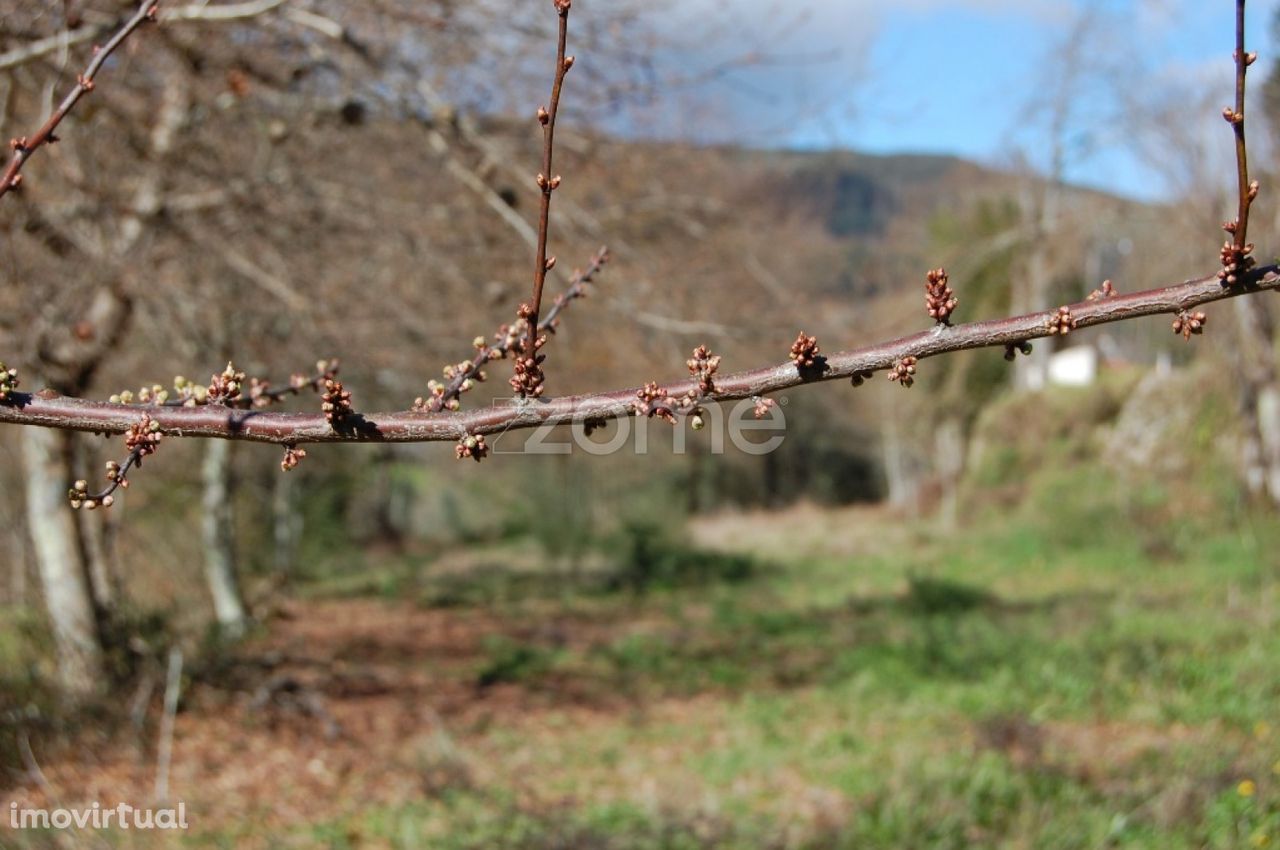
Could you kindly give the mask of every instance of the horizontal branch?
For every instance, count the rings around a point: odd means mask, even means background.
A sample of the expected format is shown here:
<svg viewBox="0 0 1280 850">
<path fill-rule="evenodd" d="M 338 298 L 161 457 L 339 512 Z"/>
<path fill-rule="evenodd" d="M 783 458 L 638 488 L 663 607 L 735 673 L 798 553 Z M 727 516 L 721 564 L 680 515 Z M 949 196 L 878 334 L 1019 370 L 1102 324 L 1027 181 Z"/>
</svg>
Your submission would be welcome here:
<svg viewBox="0 0 1280 850">
<path fill-rule="evenodd" d="M 238 411 L 216 406 L 181 408 L 116 404 L 65 397 L 49 391 L 33 394 L 10 392 L 0 404 L 0 423 L 121 435 L 147 415 L 166 436 L 229 439 L 288 445 L 353 442 L 437 442 L 540 426 L 613 419 L 634 415 L 637 388 L 541 401 L 513 400 L 466 412 L 398 412 L 356 414 L 343 418 L 336 428 L 321 414 Z M 952 326 L 939 325 L 920 333 L 827 356 L 818 369 L 801 373 L 793 362 L 717 378 L 709 402 L 730 401 L 767 395 L 803 384 L 843 379 L 891 369 L 907 357 L 924 359 L 962 350 L 1010 346 L 1054 334 L 1063 327 L 1062 309 Z M 1245 281 L 1228 289 L 1215 275 L 1167 287 L 1068 305 L 1070 324 L 1076 329 L 1163 314 L 1175 315 L 1213 301 L 1280 289 L 1280 266 L 1256 269 Z M 698 389 L 698 381 L 685 379 L 664 385 L 666 393 L 675 397 Z"/>
</svg>

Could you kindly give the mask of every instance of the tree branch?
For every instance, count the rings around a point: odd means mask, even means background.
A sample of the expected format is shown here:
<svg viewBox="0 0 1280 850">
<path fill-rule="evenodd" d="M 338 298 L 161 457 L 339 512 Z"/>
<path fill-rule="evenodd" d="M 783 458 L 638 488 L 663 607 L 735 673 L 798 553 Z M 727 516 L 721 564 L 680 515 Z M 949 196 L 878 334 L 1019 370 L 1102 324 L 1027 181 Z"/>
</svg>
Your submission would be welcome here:
<svg viewBox="0 0 1280 850">
<path fill-rule="evenodd" d="M 13 139 L 10 144 L 13 150 L 13 155 L 0 177 L 0 198 L 19 186 L 21 181 L 20 171 L 31 155 L 41 147 L 57 141 L 56 129 L 83 96 L 93 90 L 95 77 L 111 54 L 145 23 L 154 20 L 160 0 L 144 0 L 134 15 L 107 43 L 96 49 L 94 57 L 78 79 L 77 84 L 34 136 Z"/>
<path fill-rule="evenodd" d="M 547 107 L 539 107 L 537 115 L 544 132 L 543 159 L 542 170 L 537 176 L 536 182 L 541 192 L 535 271 L 531 305 L 528 311 L 528 339 L 523 356 L 517 359 L 515 377 L 512 381 L 513 386 L 522 397 L 539 397 L 543 389 L 542 357 L 539 353 L 539 315 L 547 273 L 555 266 L 555 257 L 548 257 L 547 245 L 549 234 L 551 200 L 562 179 L 553 173 L 554 139 L 559 106 L 565 78 L 574 61 L 573 57 L 566 55 L 567 47 L 568 21 L 572 0 L 553 0 L 559 21 L 555 72 L 550 99 Z"/>
<path fill-rule="evenodd" d="M 1224 223 L 1223 228 L 1232 238 L 1223 247 L 1221 254 L 1223 269 L 1218 275 L 1224 286 L 1234 285 L 1242 273 L 1247 272 L 1255 264 L 1252 255 L 1254 246 L 1248 242 L 1247 236 L 1251 207 L 1259 192 L 1259 183 L 1251 181 L 1249 173 L 1246 130 L 1246 88 L 1248 68 L 1257 60 L 1257 54 L 1245 52 L 1246 0 L 1236 0 L 1236 46 L 1233 55 L 1236 67 L 1235 94 L 1235 105 L 1224 108 L 1223 117 L 1234 129 L 1237 166 L 1238 198 L 1237 219 Z"/>
<path fill-rule="evenodd" d="M 236 411 L 218 407 L 170 408 L 105 403 L 61 396 L 48 391 L 35 394 L 8 392 L 0 403 L 0 423 L 113 434 L 126 433 L 145 416 L 155 422 L 164 436 L 229 439 L 293 446 L 312 443 L 374 442 L 443 442 L 540 426 L 615 419 L 633 415 L 637 388 L 537 402 L 526 400 L 459 413 L 402 411 L 350 415 L 338 429 L 322 415 Z M 920 333 L 827 356 L 816 369 L 801 371 L 791 362 L 718 378 L 708 402 L 720 402 L 758 397 L 805 384 L 848 378 L 858 379 L 869 373 L 891 370 L 907 357 L 924 359 L 963 350 L 1012 346 L 1060 332 L 1062 309 L 932 329 Z M 1075 329 L 1164 314 L 1173 316 L 1206 303 L 1280 289 L 1280 266 L 1257 269 L 1235 287 L 1225 289 L 1215 275 L 1157 289 L 1087 301 L 1066 306 Z M 699 391 L 697 380 L 684 379 L 664 385 L 671 397 Z"/>
</svg>

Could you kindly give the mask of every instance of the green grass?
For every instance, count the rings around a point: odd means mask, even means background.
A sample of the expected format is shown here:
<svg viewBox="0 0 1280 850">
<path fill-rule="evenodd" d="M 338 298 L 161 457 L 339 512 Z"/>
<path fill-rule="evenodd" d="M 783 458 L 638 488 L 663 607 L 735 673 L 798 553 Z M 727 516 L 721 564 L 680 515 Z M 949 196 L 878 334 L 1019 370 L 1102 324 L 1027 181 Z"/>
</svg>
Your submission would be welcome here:
<svg viewBox="0 0 1280 850">
<path fill-rule="evenodd" d="M 983 522 L 959 537 L 920 538 L 907 552 L 871 547 L 863 554 L 811 546 L 802 557 L 769 552 L 768 563 L 682 548 L 668 540 L 626 538 L 590 581 L 566 594 L 564 575 L 500 579 L 517 583 L 468 593 L 455 576 L 450 608 L 482 607 L 513 627 L 486 641 L 476 664 L 462 673 L 474 688 L 505 687 L 539 697 L 537 714 L 453 730 L 457 740 L 425 757 L 423 799 L 399 804 L 356 804 L 307 826 L 265 835 L 250 823 L 190 836 L 194 846 L 513 848 L 946 848 L 1238 848 L 1276 846 L 1280 837 L 1280 567 L 1275 556 L 1280 530 L 1272 518 L 1242 516 L 1219 532 L 1134 521 L 1162 504 L 1158 496 L 1125 500 L 1137 514 L 1098 509 L 1096 500 L 1064 496 L 1055 531 L 1047 534 L 1040 496 L 1026 512 Z M 443 605 L 429 570 L 412 585 L 418 600 Z M 850 531 L 882 523 L 880 514 L 850 514 Z M 565 639 L 582 622 L 592 625 L 591 639 Z M 627 572 L 624 558 L 648 562 L 644 570 Z M 778 521 L 778 535 L 807 534 Z M 580 705 L 596 706 L 584 723 Z"/>
<path fill-rule="evenodd" d="M 1091 508 L 1081 520 L 1096 533 L 1047 535 L 1037 522 L 994 523 L 956 540 L 939 539 L 901 555 L 783 559 L 765 571 L 687 586 L 665 581 L 642 597 L 621 588 L 574 599 L 572 615 L 617 624 L 604 639 L 566 646 L 538 638 L 538 622 L 555 622 L 558 608 L 516 599 L 493 603 L 528 627 L 526 638 L 494 640 L 475 676 L 478 684 L 510 683 L 549 694 L 571 681 L 575 693 L 633 706 L 585 726 L 553 711 L 540 718 L 537 750 L 527 749 L 528 728 L 487 727 L 466 742 L 498 768 L 493 777 L 415 804 L 370 809 L 275 838 L 282 846 L 484 848 L 596 847 L 635 850 L 706 847 L 897 848 L 1225 848 L 1273 846 L 1280 838 L 1280 570 L 1272 554 L 1280 534 L 1270 519 L 1241 520 L 1235 529 L 1154 552 L 1133 525 L 1100 526 Z M 501 769 L 519 751 L 524 771 Z"/>
</svg>

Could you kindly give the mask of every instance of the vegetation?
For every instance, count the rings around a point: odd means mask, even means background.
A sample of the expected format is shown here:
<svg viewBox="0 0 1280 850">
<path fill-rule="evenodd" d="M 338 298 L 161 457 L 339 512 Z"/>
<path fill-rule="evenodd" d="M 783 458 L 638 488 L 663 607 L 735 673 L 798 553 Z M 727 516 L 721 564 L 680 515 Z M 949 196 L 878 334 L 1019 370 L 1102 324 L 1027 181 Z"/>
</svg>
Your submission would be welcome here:
<svg viewBox="0 0 1280 850">
<path fill-rule="evenodd" d="M 678 540 L 635 523 L 596 538 L 576 572 L 552 556 L 535 569 L 451 573 L 449 550 L 425 565 L 408 556 L 369 556 L 367 570 L 383 579 L 356 586 L 333 577 L 304 583 L 308 606 L 368 604 L 367 617 L 411 617 L 432 632 L 462 629 L 450 643 L 405 641 L 403 622 L 388 623 L 385 638 L 362 637 L 340 618 L 314 634 L 308 651 L 378 670 L 395 699 L 409 698 L 414 670 L 427 668 L 437 714 L 386 763 L 359 763 L 296 816 L 219 817 L 219 803 L 193 786 L 197 829 L 174 846 L 550 848 L 820 847 L 875 848 L 1049 847 L 1262 848 L 1280 839 L 1280 733 L 1273 708 L 1280 697 L 1279 564 L 1280 529 L 1271 517 L 1222 503 L 1186 520 L 1170 509 L 1206 484 L 1103 465 L 1104 430 L 1132 382 L 1122 379 L 1067 399 L 1041 419 L 1024 418 L 1025 440 L 1047 453 L 1030 458 L 1011 440 L 965 484 L 980 509 L 959 536 L 873 508 L 795 509 L 696 520 Z M 206 698 L 193 697 L 190 748 L 214 763 L 238 757 L 196 731 L 212 709 Z M 275 709 L 316 760 L 341 758 L 305 717 Z M 985 427 L 992 438 L 1016 408 L 1043 410 L 1059 401 L 1037 396 L 999 401 Z M 497 565 L 526 546 L 519 540 L 468 544 L 461 550 Z M 368 700 L 330 685 L 316 684 L 337 717 Z M 168 846 L 163 838 L 116 835 L 120 846 Z M 287 800 L 300 791 L 286 773 L 272 791 Z M 355 725 L 343 732 L 359 747 L 366 735 Z M 261 639 L 242 650 L 251 659 L 266 651 Z M 402 780 L 417 787 L 407 799 L 394 790 Z M 1069 470 L 1051 461 L 1072 456 Z"/>
</svg>

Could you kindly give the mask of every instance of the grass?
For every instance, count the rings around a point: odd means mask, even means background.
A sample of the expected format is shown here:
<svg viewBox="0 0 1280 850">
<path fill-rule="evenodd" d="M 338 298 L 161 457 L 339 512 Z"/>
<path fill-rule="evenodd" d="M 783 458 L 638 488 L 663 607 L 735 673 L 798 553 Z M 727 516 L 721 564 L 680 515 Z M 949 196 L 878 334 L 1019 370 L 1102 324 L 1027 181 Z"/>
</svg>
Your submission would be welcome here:
<svg viewBox="0 0 1280 850">
<path fill-rule="evenodd" d="M 578 591 L 536 593 L 452 592 L 441 616 L 483 609 L 511 628 L 486 640 L 474 662 L 453 673 L 478 690 L 506 693 L 518 710 L 456 728 L 420 755 L 423 792 L 406 801 L 354 801 L 308 824 L 267 829 L 250 822 L 204 830 L 186 839 L 195 846 L 511 848 L 967 848 L 1234 848 L 1275 846 L 1280 840 L 1280 568 L 1274 556 L 1280 532 L 1271 519 L 1242 517 L 1230 531 L 1190 533 L 1167 547 L 1150 546 L 1151 531 L 1085 503 L 1048 535 L 1036 512 L 983 522 L 959 538 L 917 536 L 876 512 L 794 513 L 752 520 L 759 539 L 739 539 L 748 559 L 634 537 L 616 545 L 645 569 L 605 568 Z M 444 605 L 428 572 L 412 588 L 421 604 Z M 678 580 L 678 570 L 705 561 L 696 581 Z M 878 545 L 885 525 L 900 539 Z"/>
<path fill-rule="evenodd" d="M 739 847 L 956 848 L 976 846 L 1059 848 L 1263 847 L 1280 840 L 1280 720 L 1280 639 L 1274 625 L 1279 599 L 1272 523 L 1260 522 L 1200 541 L 1188 551 L 1150 553 L 1140 536 L 1118 528 L 1083 537 L 1044 534 L 1033 524 L 994 525 L 954 542 L 935 540 L 912 553 L 786 560 L 753 577 L 686 586 L 668 583 L 640 598 L 631 592 L 596 593 L 574 602 L 575 613 L 615 622 L 620 627 L 590 643 L 563 645 L 536 637 L 491 642 L 475 677 L 480 686 L 506 681 L 551 692 L 567 683 L 611 706 L 621 698 L 630 710 L 605 710 L 583 725 L 568 711 L 473 735 L 468 744 L 497 768 L 497 777 L 423 804 L 369 810 L 289 836 L 298 846 L 429 846 L 445 848 L 583 846 L 617 848 Z M 556 608 L 510 599 L 508 617 L 553 619 Z"/>
</svg>

